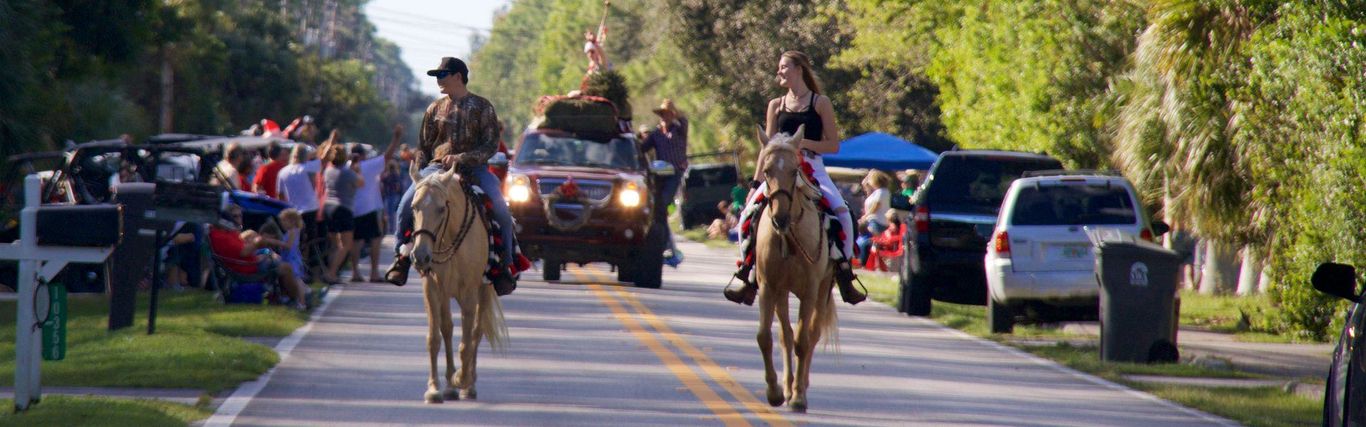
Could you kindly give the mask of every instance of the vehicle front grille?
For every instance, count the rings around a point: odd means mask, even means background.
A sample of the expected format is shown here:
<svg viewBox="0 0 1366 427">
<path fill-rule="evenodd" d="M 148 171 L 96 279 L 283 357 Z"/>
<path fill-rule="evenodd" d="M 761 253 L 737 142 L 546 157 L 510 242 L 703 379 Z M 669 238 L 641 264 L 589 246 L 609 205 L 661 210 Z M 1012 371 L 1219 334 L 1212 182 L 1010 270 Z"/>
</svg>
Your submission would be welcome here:
<svg viewBox="0 0 1366 427">
<path fill-rule="evenodd" d="M 575 180 L 579 190 L 588 200 L 598 203 L 606 202 L 611 196 L 613 187 L 612 183 L 608 181 L 592 180 Z M 544 197 L 554 192 L 565 180 L 557 178 L 542 178 L 538 180 L 539 188 L 539 194 Z"/>
</svg>

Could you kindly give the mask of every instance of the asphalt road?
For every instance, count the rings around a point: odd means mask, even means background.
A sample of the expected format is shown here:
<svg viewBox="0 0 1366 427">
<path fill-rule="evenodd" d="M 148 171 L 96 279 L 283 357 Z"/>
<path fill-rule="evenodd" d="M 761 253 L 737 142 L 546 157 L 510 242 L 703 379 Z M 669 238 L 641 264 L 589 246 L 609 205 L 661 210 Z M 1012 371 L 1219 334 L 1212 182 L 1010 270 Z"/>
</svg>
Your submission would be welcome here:
<svg viewBox="0 0 1366 427">
<path fill-rule="evenodd" d="M 618 284 L 604 265 L 572 266 L 558 283 L 539 282 L 540 271 L 527 272 L 517 292 L 503 299 L 511 347 L 501 354 L 483 346 L 479 358 L 478 399 L 424 405 L 422 399 L 428 371 L 420 282 L 415 278 L 404 288 L 375 284 L 347 285 L 325 306 L 315 322 L 280 344 L 284 359 L 273 372 L 235 392 L 207 424 L 262 425 L 606 425 L 1030 425 L 1034 426 L 1157 425 L 1216 425 L 1233 423 L 1061 367 L 1053 363 L 919 319 L 906 317 L 873 301 L 854 307 L 840 304 L 839 349 L 821 345 L 812 369 L 808 414 L 796 414 L 764 404 L 763 370 L 756 343 L 757 310 L 726 302 L 719 292 L 735 261 L 731 253 L 683 243 L 688 258 L 678 271 L 666 268 L 663 289 L 638 289 Z"/>
</svg>

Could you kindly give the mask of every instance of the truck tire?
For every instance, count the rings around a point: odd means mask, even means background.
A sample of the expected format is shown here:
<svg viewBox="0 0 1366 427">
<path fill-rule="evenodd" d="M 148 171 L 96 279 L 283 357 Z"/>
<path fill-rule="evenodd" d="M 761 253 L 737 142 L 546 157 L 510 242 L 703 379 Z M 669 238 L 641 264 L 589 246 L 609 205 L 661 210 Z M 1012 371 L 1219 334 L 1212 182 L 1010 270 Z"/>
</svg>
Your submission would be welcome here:
<svg viewBox="0 0 1366 427">
<path fill-rule="evenodd" d="M 1014 320 L 1014 316 L 1011 309 L 1007 306 L 998 303 L 988 295 L 987 308 L 987 319 L 992 333 L 999 333 L 1006 334 L 1013 333 Z"/>
<path fill-rule="evenodd" d="M 561 278 L 562 263 L 557 260 L 550 258 L 544 258 L 542 268 L 543 280 L 548 282 L 551 281 L 559 281 Z"/>
<path fill-rule="evenodd" d="M 642 250 L 638 251 L 631 261 L 633 265 L 630 269 L 633 273 L 633 282 L 636 287 L 656 289 L 662 287 L 663 252 L 667 245 L 668 232 L 666 224 L 662 221 L 655 221 L 652 225 Z"/>
</svg>

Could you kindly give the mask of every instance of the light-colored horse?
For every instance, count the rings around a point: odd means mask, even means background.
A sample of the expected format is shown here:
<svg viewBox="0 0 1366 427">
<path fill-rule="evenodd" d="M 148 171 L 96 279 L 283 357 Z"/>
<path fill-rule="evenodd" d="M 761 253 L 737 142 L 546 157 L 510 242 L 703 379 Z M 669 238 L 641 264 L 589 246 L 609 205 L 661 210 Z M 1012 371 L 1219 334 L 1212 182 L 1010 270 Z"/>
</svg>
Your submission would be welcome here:
<svg viewBox="0 0 1366 427">
<path fill-rule="evenodd" d="M 424 400 L 428 403 L 440 403 L 444 400 L 475 399 L 476 363 L 477 351 L 482 338 L 487 337 L 491 347 L 496 350 L 504 346 L 507 333 L 501 306 L 492 286 L 484 283 L 484 273 L 488 260 L 488 232 L 473 200 L 463 191 L 460 176 L 451 171 L 434 174 L 418 182 L 413 201 L 414 231 L 412 254 L 415 266 L 422 277 L 428 326 L 427 345 L 430 356 L 431 370 Z M 459 350 L 461 362 L 457 382 L 452 350 L 453 322 L 450 302 L 453 297 L 461 309 L 462 332 Z M 443 339 L 446 353 L 446 388 L 441 392 L 437 375 L 437 357 Z"/>
<path fill-rule="evenodd" d="M 805 412 L 807 405 L 806 393 L 814 350 L 823 335 L 831 335 L 831 343 L 836 342 L 836 311 L 831 291 L 834 281 L 834 265 L 830 258 L 830 248 L 818 203 L 823 195 L 817 185 L 807 181 L 802 172 L 800 151 L 793 144 L 801 139 L 781 133 L 768 140 L 760 155 L 758 166 L 764 173 L 768 206 L 759 218 L 755 232 L 756 275 L 759 288 L 758 300 L 760 325 L 757 340 L 764 360 L 768 402 L 774 407 L 786 402 L 793 412 Z M 781 390 L 778 386 L 772 358 L 772 322 L 775 315 L 781 321 L 785 384 Z M 789 318 L 789 293 L 799 300 L 797 328 L 795 334 Z M 796 131 L 794 135 L 804 135 L 804 126 Z M 758 139 L 765 141 L 761 132 Z"/>
</svg>

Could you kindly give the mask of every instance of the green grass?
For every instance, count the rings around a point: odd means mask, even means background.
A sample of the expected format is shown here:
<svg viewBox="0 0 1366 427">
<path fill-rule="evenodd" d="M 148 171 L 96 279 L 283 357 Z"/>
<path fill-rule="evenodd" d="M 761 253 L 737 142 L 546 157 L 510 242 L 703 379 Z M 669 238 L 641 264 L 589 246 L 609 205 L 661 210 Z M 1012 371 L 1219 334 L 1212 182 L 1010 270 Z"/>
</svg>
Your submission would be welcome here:
<svg viewBox="0 0 1366 427">
<path fill-rule="evenodd" d="M 149 400 L 96 397 L 48 396 L 22 414 L 15 414 L 7 409 L 13 407 L 13 399 L 0 399 L 0 408 L 5 408 L 0 414 L 0 426 L 127 426 L 132 427 L 155 426 L 183 426 L 206 418 L 213 413 L 202 407 L 195 407 L 174 403 Z"/>
<path fill-rule="evenodd" d="M 712 239 L 708 238 L 707 231 L 702 227 L 685 230 L 676 231 L 676 233 L 685 237 L 692 241 L 702 243 L 711 248 L 736 248 L 735 244 L 725 239 Z"/>
<path fill-rule="evenodd" d="M 1257 378 L 1253 374 L 1232 370 L 1215 369 L 1185 364 L 1142 364 L 1101 362 L 1096 346 L 1068 344 L 1078 340 L 1095 340 L 1096 337 L 1064 333 L 1060 330 L 1033 325 L 1016 325 L 1014 334 L 991 334 L 986 321 L 986 307 L 954 304 L 936 301 L 932 307 L 931 318 L 944 325 L 980 337 L 1016 346 L 1026 351 L 1077 370 L 1108 379 L 1177 403 L 1231 419 L 1252 426 L 1286 426 L 1317 425 L 1321 416 L 1321 402 L 1283 391 L 1278 388 L 1212 388 L 1193 386 L 1139 383 L 1123 379 L 1124 375 L 1145 375 L 1189 377 L 1236 378 Z M 1182 323 L 1197 321 L 1204 327 L 1221 331 L 1237 323 L 1239 310 L 1265 313 L 1269 306 L 1264 297 L 1216 297 L 1182 294 Z M 869 291 L 870 298 L 895 307 L 899 286 L 895 277 L 862 275 L 861 279 Z M 1055 339 L 1064 341 L 1052 346 L 1017 345 L 1012 342 L 1021 339 L 1044 340 Z M 1257 332 L 1245 331 L 1239 335 L 1242 340 L 1258 336 Z"/>
<path fill-rule="evenodd" d="M 1321 424 L 1322 410 L 1321 401 L 1287 393 L 1278 388 L 1269 387 L 1259 388 L 1207 388 L 1139 383 L 1125 383 L 1130 387 L 1150 393 L 1161 398 L 1231 419 L 1246 425 L 1255 427 L 1314 426 Z"/>
<path fill-rule="evenodd" d="M 215 302 L 210 294 L 196 290 L 163 293 L 159 304 L 155 335 L 146 335 L 148 298 L 139 297 L 134 326 L 114 332 L 107 331 L 108 301 L 102 296 L 74 296 L 70 299 L 66 360 L 42 362 L 43 385 L 68 386 L 180 388 L 198 389 L 213 394 L 257 377 L 279 362 L 278 356 L 272 349 L 237 338 L 247 336 L 285 336 L 305 323 L 306 315 L 275 306 L 223 305 Z M 14 382 L 15 302 L 0 302 L 0 385 Z"/>
<path fill-rule="evenodd" d="M 1204 295 L 1187 290 L 1181 292 L 1180 321 L 1182 325 L 1207 329 L 1212 331 L 1233 334 L 1239 341 L 1286 343 L 1304 341 L 1290 334 L 1279 334 L 1269 326 L 1271 318 L 1275 317 L 1279 310 L 1271 301 L 1268 295 L 1235 296 L 1229 295 L 1222 296 Z"/>
</svg>

